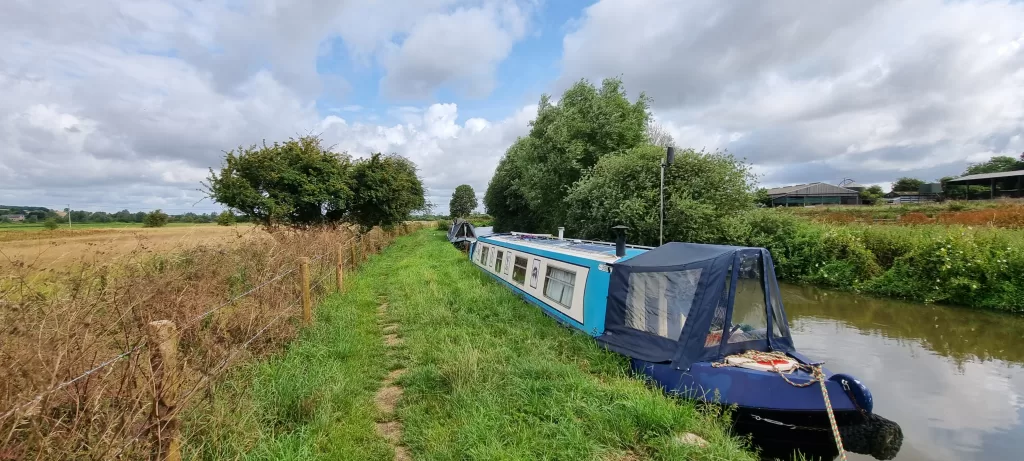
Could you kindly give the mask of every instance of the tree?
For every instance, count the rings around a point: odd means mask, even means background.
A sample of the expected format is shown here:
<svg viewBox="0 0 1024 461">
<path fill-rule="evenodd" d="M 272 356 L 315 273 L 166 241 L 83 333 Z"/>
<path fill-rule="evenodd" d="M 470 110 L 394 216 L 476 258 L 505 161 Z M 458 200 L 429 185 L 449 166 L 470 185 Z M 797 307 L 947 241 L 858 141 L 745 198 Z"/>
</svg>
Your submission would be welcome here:
<svg viewBox="0 0 1024 461">
<path fill-rule="evenodd" d="M 145 215 L 143 222 L 143 227 L 161 227 L 166 225 L 169 220 L 169 216 L 165 213 L 158 209 Z"/>
<path fill-rule="evenodd" d="M 1024 170 L 1024 158 L 1019 160 L 1009 156 L 995 156 L 984 162 L 970 165 L 963 174 L 967 175 L 1002 172 L 1020 170 Z"/>
<path fill-rule="evenodd" d="M 60 226 L 54 218 L 49 218 L 44 221 L 43 226 L 45 229 L 50 230 L 55 230 Z"/>
<path fill-rule="evenodd" d="M 865 189 L 860 192 L 860 197 L 862 202 L 868 204 L 876 204 L 880 202 L 884 195 L 884 191 L 881 187 L 877 185 L 873 185 Z"/>
<path fill-rule="evenodd" d="M 112 215 L 113 220 L 119 222 L 133 222 L 133 216 L 131 212 L 126 209 L 117 212 Z"/>
<path fill-rule="evenodd" d="M 218 215 L 216 219 L 217 224 L 223 226 L 229 226 L 235 224 L 236 220 L 235 215 L 231 211 L 225 210 Z"/>
<path fill-rule="evenodd" d="M 549 231 L 566 224 L 566 209 L 562 205 L 570 188 L 603 156 L 635 148 L 648 143 L 648 99 L 642 93 L 634 103 L 629 101 L 619 79 L 605 79 L 599 89 L 583 79 L 564 92 L 556 106 L 548 95 L 542 96 L 529 135 L 516 141 L 507 151 L 485 194 L 485 205 L 489 214 L 495 217 L 495 229 L 505 230 L 508 223 L 530 226 L 517 229 L 527 231 Z M 491 187 L 501 188 L 492 192 Z"/>
<path fill-rule="evenodd" d="M 323 147 L 318 137 L 307 136 L 269 145 L 241 147 L 226 154 L 225 163 L 218 175 L 211 169 L 205 185 L 208 194 L 215 201 L 236 210 L 262 224 L 270 226 L 278 225 L 305 226 L 337 222 L 344 218 L 354 197 L 351 175 L 352 164 L 348 155 L 335 153 Z"/>
<path fill-rule="evenodd" d="M 537 217 L 531 212 L 529 203 L 520 181 L 523 175 L 525 158 L 518 150 L 525 149 L 526 139 L 521 138 L 508 149 L 505 155 L 499 162 L 494 175 L 489 182 L 484 198 L 485 211 L 494 218 L 493 228 L 494 232 L 506 232 L 516 230 L 532 230 L 540 227 L 537 223 Z"/>
<path fill-rule="evenodd" d="M 583 238 L 613 239 L 612 227 L 619 224 L 630 227 L 630 242 L 657 246 L 659 234 L 660 171 L 658 166 L 665 153 L 661 146 L 642 146 L 625 152 L 604 156 L 586 176 L 574 185 L 566 200 L 569 231 Z M 666 170 L 666 211 L 665 234 L 667 240 L 725 243 L 736 241 L 740 234 L 737 218 L 741 212 L 752 209 L 755 204 L 754 178 L 747 164 L 725 152 L 706 152 L 687 149 L 677 153 L 675 162 Z"/>
<path fill-rule="evenodd" d="M 347 218 L 365 228 L 376 226 L 390 227 L 409 219 L 412 212 L 423 209 L 426 205 L 425 192 L 422 181 L 418 176 L 415 164 L 403 157 L 394 154 L 384 156 L 378 152 L 365 159 L 358 160 L 352 168 L 351 175 L 355 193 Z"/>
<path fill-rule="evenodd" d="M 652 145 L 666 147 L 675 145 L 675 141 L 671 135 L 664 127 L 664 126 L 658 123 L 653 120 L 649 120 L 647 126 L 646 132 L 648 143 Z"/>
<path fill-rule="evenodd" d="M 925 184 L 923 180 L 907 177 L 902 177 L 892 184 L 892 192 L 918 192 L 921 186 Z"/>
<path fill-rule="evenodd" d="M 471 186 L 464 184 L 458 186 L 453 193 L 449 204 L 450 214 L 452 218 L 463 218 L 471 215 L 478 205 L 478 201 L 476 197 L 475 192 Z"/>
</svg>

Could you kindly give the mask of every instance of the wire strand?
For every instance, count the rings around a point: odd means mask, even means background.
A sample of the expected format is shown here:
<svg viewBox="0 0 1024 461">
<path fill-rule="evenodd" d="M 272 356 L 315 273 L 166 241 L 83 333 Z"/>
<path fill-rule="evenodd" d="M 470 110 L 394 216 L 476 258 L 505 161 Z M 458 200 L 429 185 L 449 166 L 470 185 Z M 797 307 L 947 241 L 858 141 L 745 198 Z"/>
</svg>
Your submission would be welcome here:
<svg viewBox="0 0 1024 461">
<path fill-rule="evenodd" d="M 0 420 L 5 419 L 21 410 L 39 402 L 44 397 L 48 395 L 61 390 L 99 371 L 140 350 L 145 346 L 145 341 L 140 341 L 136 346 L 116 356 L 101 363 L 93 368 L 70 380 L 66 381 L 39 394 L 34 398 L 20 405 L 16 406 L 0 416 Z"/>
</svg>

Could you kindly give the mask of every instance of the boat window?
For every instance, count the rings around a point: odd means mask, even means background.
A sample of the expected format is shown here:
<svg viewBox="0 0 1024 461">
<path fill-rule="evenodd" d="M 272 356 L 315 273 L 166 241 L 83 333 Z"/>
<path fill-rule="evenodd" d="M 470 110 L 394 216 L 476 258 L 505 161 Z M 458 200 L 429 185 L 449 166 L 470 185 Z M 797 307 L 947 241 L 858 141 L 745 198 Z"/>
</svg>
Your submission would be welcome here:
<svg viewBox="0 0 1024 461">
<path fill-rule="evenodd" d="M 736 343 L 754 340 L 767 339 L 767 323 L 763 274 L 762 259 L 760 254 L 748 254 L 741 257 L 730 330 L 728 336 L 728 343 Z"/>
<path fill-rule="evenodd" d="M 634 329 L 643 331 L 677 341 L 694 300 L 702 270 L 702 268 L 668 272 L 636 272 L 630 274 L 627 297 L 626 325 Z"/>
<path fill-rule="evenodd" d="M 516 256 L 514 266 L 512 273 L 512 279 L 516 282 L 521 285 L 525 284 L 527 270 L 528 258 Z"/>
<path fill-rule="evenodd" d="M 502 270 L 502 266 L 504 258 L 504 251 L 498 250 L 496 254 L 496 260 L 495 264 L 494 269 L 496 273 L 500 274 Z"/>
<path fill-rule="evenodd" d="M 544 293 L 546 297 L 568 308 L 571 307 L 576 273 L 551 266 L 547 266 L 544 288 Z"/>
<path fill-rule="evenodd" d="M 725 322 L 725 319 L 728 308 L 730 290 L 732 277 L 733 268 L 730 264 L 730 268 L 726 271 L 725 286 L 718 304 L 715 310 L 713 319 L 710 326 L 708 335 L 705 342 L 705 347 L 716 347 L 720 345 Z"/>
<path fill-rule="evenodd" d="M 771 297 L 773 321 L 773 337 L 783 337 L 788 335 L 788 327 L 786 326 L 782 310 L 782 300 L 778 285 L 777 283 L 771 283 Z"/>
<path fill-rule="evenodd" d="M 487 246 L 483 246 L 482 250 L 481 248 L 481 253 L 480 262 L 482 265 L 486 265 L 489 259 L 488 260 L 489 252 L 489 247 Z"/>
</svg>

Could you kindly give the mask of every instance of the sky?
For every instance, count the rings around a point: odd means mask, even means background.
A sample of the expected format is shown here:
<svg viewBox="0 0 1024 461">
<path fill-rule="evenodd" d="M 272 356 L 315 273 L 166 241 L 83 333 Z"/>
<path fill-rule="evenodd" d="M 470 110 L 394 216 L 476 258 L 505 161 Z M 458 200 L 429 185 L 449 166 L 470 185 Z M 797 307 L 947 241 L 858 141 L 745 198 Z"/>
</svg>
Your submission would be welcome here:
<svg viewBox="0 0 1024 461">
<path fill-rule="evenodd" d="M 445 213 L 454 187 L 469 183 L 481 199 L 498 160 L 517 137 L 526 135 L 541 94 L 558 95 L 578 79 L 622 78 L 631 99 L 643 92 L 652 98 L 652 116 L 684 147 L 727 150 L 753 164 L 763 186 L 852 179 L 862 184 L 886 184 L 903 175 L 930 180 L 961 173 L 968 164 L 1024 151 L 1024 3 L 1015 1 L 846 1 L 504 0 L 93 0 L 85 3 L 50 0 L 3 0 L 0 9 L 0 203 L 108 211 L 163 209 L 172 213 L 217 211 L 222 207 L 204 198 L 200 182 L 222 163 L 224 152 L 245 145 L 319 133 L 334 150 L 362 158 L 373 152 L 399 153 L 415 161 L 438 213 Z"/>
</svg>

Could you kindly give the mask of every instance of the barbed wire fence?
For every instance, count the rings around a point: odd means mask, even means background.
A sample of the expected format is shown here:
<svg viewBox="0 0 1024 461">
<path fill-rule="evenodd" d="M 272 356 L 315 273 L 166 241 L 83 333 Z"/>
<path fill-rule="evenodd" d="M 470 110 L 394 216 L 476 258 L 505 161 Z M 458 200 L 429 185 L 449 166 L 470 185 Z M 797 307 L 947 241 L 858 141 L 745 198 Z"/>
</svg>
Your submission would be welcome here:
<svg viewBox="0 0 1024 461">
<path fill-rule="evenodd" d="M 148 323 L 144 337 L 136 339 L 123 351 L 98 363 L 75 377 L 57 383 L 0 413 L 0 428 L 8 426 L 7 434 L 0 434 L 0 460 L 18 456 L 18 450 L 10 447 L 22 425 L 39 426 L 32 421 L 46 405 L 49 397 L 73 386 L 87 384 L 97 377 L 100 381 L 116 375 L 109 370 L 121 362 L 129 363 L 120 381 L 128 381 L 136 376 L 149 384 L 138 388 L 144 392 L 124 392 L 130 396 L 120 406 L 135 410 L 107 429 L 111 438 L 132 433 L 116 451 L 109 447 L 102 453 L 91 453 L 89 457 L 120 458 L 141 441 L 148 437 L 148 458 L 163 460 L 181 460 L 180 413 L 199 393 L 209 389 L 212 383 L 230 369 L 232 364 L 255 342 L 275 325 L 299 313 L 296 307 L 303 303 L 303 325 L 311 325 L 312 304 L 334 291 L 342 291 L 345 270 L 357 268 L 371 254 L 377 253 L 399 237 L 424 226 L 404 224 L 393 230 L 372 229 L 369 233 L 356 236 L 336 245 L 335 251 L 323 252 L 310 257 L 302 257 L 288 268 L 178 325 L 169 320 L 155 320 Z M 301 276 L 289 285 L 299 293 L 287 293 L 291 300 L 286 306 L 277 306 L 276 314 L 257 328 L 250 326 L 255 332 L 226 352 L 225 356 L 200 374 L 191 384 L 184 375 L 178 349 L 180 336 L 248 297 L 254 296 L 295 274 Z M 143 351 L 149 351 L 148 367 L 143 364 Z M 45 437 L 35 437 L 39 443 L 45 443 Z M 130 383 L 120 382 L 121 388 L 130 387 Z M 50 427 L 49 430 L 69 430 L 61 427 Z M 309 277 L 310 272 L 318 275 L 314 280 Z M 115 398 L 124 396 L 118 391 Z"/>
</svg>

